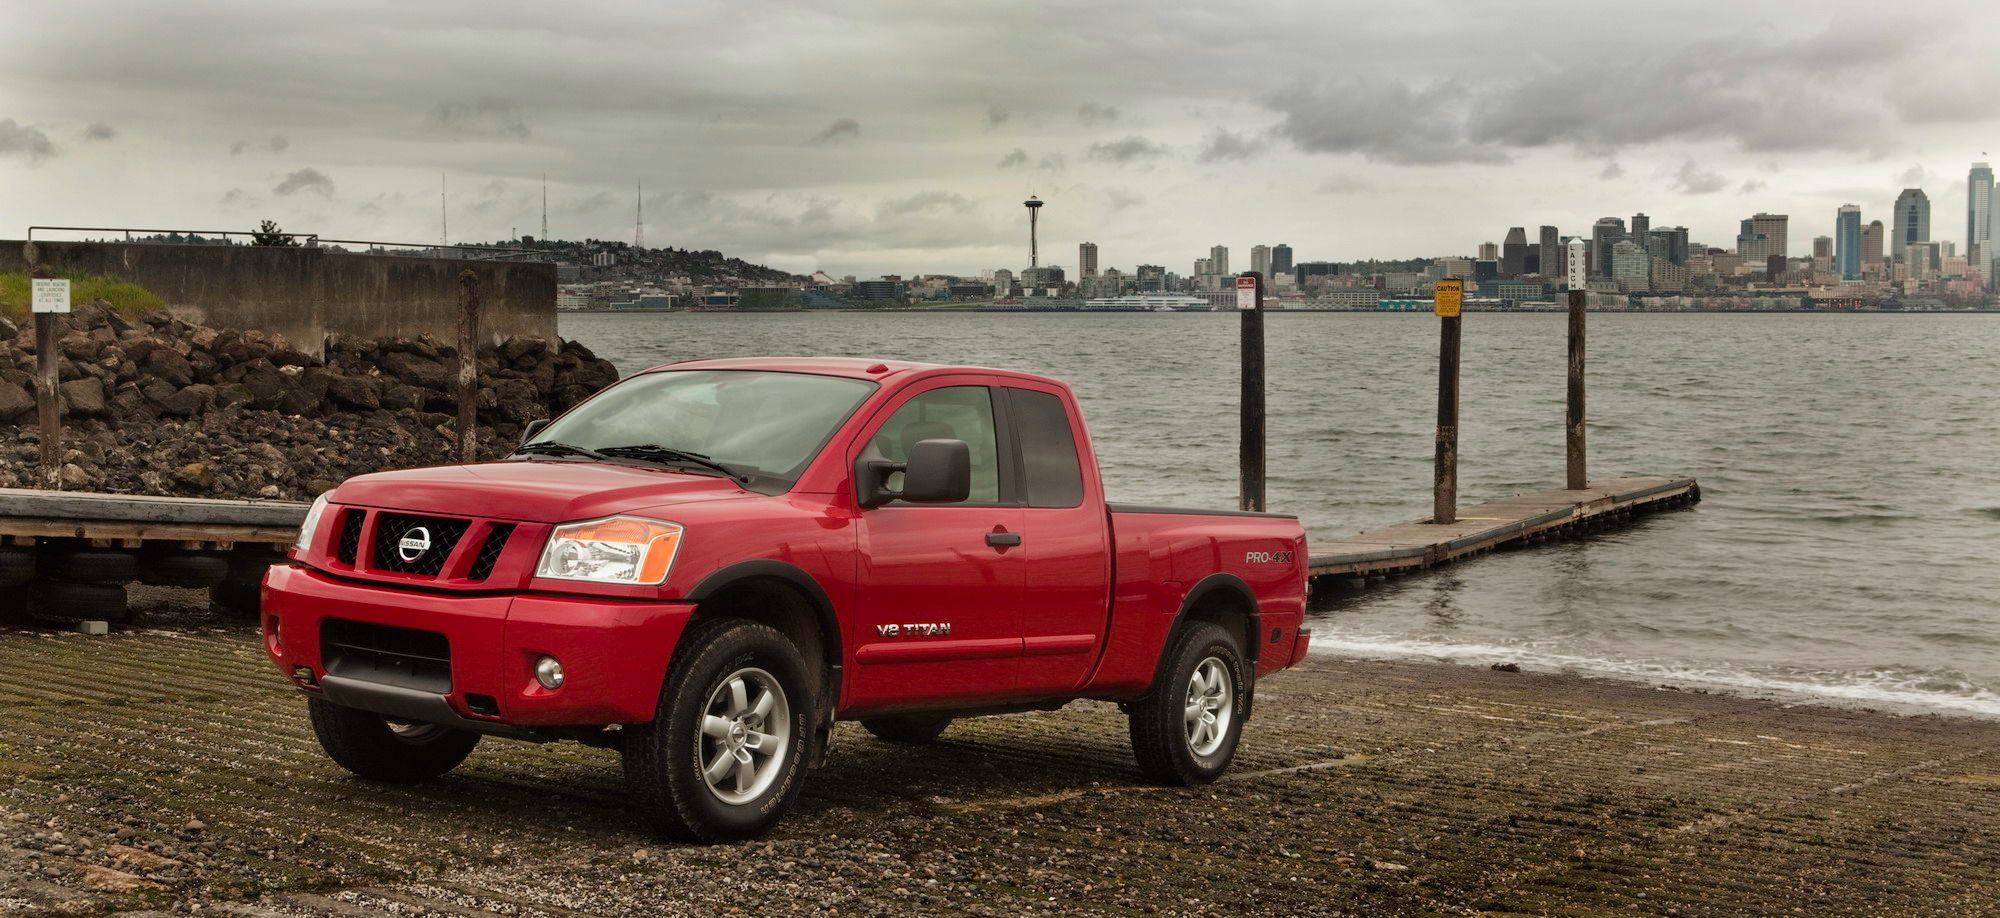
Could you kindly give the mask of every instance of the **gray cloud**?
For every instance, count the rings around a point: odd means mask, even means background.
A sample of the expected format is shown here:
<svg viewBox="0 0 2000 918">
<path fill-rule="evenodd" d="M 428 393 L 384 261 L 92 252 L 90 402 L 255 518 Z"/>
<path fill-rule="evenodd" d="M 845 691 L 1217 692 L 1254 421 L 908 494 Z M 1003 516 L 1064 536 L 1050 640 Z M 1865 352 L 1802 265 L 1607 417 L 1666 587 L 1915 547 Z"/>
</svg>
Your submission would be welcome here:
<svg viewBox="0 0 2000 918">
<path fill-rule="evenodd" d="M 59 150 L 43 131 L 32 126 L 18 124 L 13 118 L 0 120 L 0 156 L 22 156 L 32 163 L 39 163 L 57 155 Z"/>
<path fill-rule="evenodd" d="M 987 127 L 992 128 L 1001 126 L 1011 119 L 1012 113 L 1008 108 L 997 103 L 992 103 L 987 108 L 986 117 Z"/>
<path fill-rule="evenodd" d="M 1108 213 L 1117 213 L 1144 204 L 1144 197 L 1129 190 L 1120 188 L 1105 188 L 1106 206 Z"/>
<path fill-rule="evenodd" d="M 231 188 L 221 196 L 220 203 L 227 207 L 239 207 L 257 203 L 258 199 L 239 188 Z"/>
<path fill-rule="evenodd" d="M 1001 169 L 1007 169 L 1024 167 L 1028 165 L 1030 159 L 1026 151 L 1020 148 L 1016 148 L 998 160 L 997 167 Z"/>
<path fill-rule="evenodd" d="M 1130 135 L 1119 140 L 1092 144 L 1087 154 L 1090 159 L 1122 164 L 1132 164 L 1160 159 L 1169 152 L 1165 146 L 1138 135 Z"/>
<path fill-rule="evenodd" d="M 1044 171 L 1057 172 L 1064 170 L 1067 165 L 1067 158 L 1061 153 L 1052 153 L 1044 156 L 1038 163 L 1038 168 Z"/>
<path fill-rule="evenodd" d="M 1315 189 L 1318 194 L 1341 195 L 1362 193 L 1373 190 L 1370 184 L 1346 175 L 1335 175 L 1321 182 Z"/>
<path fill-rule="evenodd" d="M 954 192 L 933 190 L 916 193 L 907 197 L 882 201 L 877 208 L 878 217 L 891 218 L 936 211 L 963 213 L 969 211 L 973 205 L 967 198 Z"/>
<path fill-rule="evenodd" d="M 283 197 L 302 192 L 311 192 L 330 199 L 335 191 L 335 184 L 328 176 L 316 169 L 308 167 L 297 170 L 286 175 L 272 190 L 272 194 Z"/>
<path fill-rule="evenodd" d="M 1743 182 L 1738 189 L 1738 194 L 1750 194 L 1760 192 L 1766 190 L 1768 186 L 1764 180 L 1750 179 Z"/>
<path fill-rule="evenodd" d="M 118 135 L 118 131 L 110 125 L 102 122 L 93 122 L 84 128 L 81 135 L 83 140 L 87 142 L 104 142 L 114 140 Z"/>
<path fill-rule="evenodd" d="M 1086 102 L 1079 106 L 1077 113 L 1078 120 L 1086 126 L 1099 126 L 1113 124 L 1120 118 L 1120 113 L 1117 107 L 1090 102 Z"/>
<path fill-rule="evenodd" d="M 1507 156 L 1495 145 L 1471 141 L 1467 135 L 1465 91 L 1442 83 L 1416 89 L 1400 82 L 1345 78 L 1317 84 L 1300 83 L 1265 95 L 1261 103 L 1283 116 L 1275 132 L 1307 152 L 1360 155 L 1369 159 L 1403 165 L 1506 162 Z"/>
<path fill-rule="evenodd" d="M 1612 180 L 1617 179 L 1623 176 L 1624 172 L 1623 168 L 1617 160 L 1609 160 L 1605 164 L 1599 174 L 1600 180 Z"/>
<path fill-rule="evenodd" d="M 1210 163 L 1247 159 L 1261 151 L 1261 145 L 1225 128 L 1218 128 L 1210 133 L 1197 157 L 1197 162 Z"/>
<path fill-rule="evenodd" d="M 425 128 L 433 133 L 473 139 L 526 139 L 531 132 L 523 114 L 515 103 L 495 98 L 482 98 L 470 102 L 450 101 L 440 103 L 427 114 L 424 122 Z"/>
<path fill-rule="evenodd" d="M 290 146 L 287 137 L 275 135 L 263 141 L 237 140 L 230 145 L 230 155 L 236 156 L 248 151 L 279 153 L 286 151 Z"/>
<path fill-rule="evenodd" d="M 812 137 L 809 142 L 816 145 L 831 145 L 853 140 L 860 136 L 861 126 L 857 119 L 850 117 L 843 117 L 832 122 Z"/>
<path fill-rule="evenodd" d="M 1728 182 L 1724 177 L 1714 171 L 1702 168 L 1690 159 L 1683 162 L 1672 181 L 1671 188 L 1682 193 L 1695 195 L 1716 193 L 1727 187 Z"/>
</svg>

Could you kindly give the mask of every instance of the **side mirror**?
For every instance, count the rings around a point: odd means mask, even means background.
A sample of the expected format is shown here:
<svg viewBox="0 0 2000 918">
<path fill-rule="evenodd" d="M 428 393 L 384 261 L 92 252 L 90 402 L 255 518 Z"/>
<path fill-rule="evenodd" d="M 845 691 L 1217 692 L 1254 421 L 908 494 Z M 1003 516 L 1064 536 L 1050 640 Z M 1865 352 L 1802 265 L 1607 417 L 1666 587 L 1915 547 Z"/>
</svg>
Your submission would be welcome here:
<svg viewBox="0 0 2000 918">
<path fill-rule="evenodd" d="M 970 495 L 970 455 L 968 445 L 961 439 L 930 439 L 916 442 L 906 463 L 888 461 L 872 445 L 857 458 L 855 469 L 856 499 L 863 509 L 878 507 L 895 500 L 922 503 L 945 503 L 963 501 Z M 904 476 L 902 491 L 892 490 L 887 485 L 890 476 L 899 472 Z"/>
<path fill-rule="evenodd" d="M 546 418 L 530 420 L 524 427 L 521 441 L 523 445 L 533 440 L 536 434 L 548 426 L 550 419 Z"/>
</svg>

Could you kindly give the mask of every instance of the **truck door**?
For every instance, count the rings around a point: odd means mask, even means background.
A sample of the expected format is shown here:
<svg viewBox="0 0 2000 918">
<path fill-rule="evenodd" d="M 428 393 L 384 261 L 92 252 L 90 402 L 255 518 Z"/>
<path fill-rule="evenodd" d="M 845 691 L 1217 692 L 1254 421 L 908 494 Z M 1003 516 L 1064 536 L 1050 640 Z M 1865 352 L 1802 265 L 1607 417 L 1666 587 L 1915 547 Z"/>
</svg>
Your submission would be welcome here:
<svg viewBox="0 0 2000 918">
<path fill-rule="evenodd" d="M 882 423 L 852 446 L 848 464 L 870 445 L 893 461 L 904 461 L 917 441 L 935 438 L 960 439 L 971 448 L 972 487 L 967 501 L 951 504 L 912 504 L 895 501 L 859 513 L 859 625 L 846 709 L 876 711 L 938 707 L 1006 698 L 1018 691 L 1025 564 L 1020 546 L 1022 519 L 1010 435 L 992 389 L 984 385 L 953 385 L 943 380 L 907 394 L 886 409 Z"/>
<path fill-rule="evenodd" d="M 1023 386 L 1002 388 L 1020 458 L 1023 482 L 1026 595 L 1023 610 L 1024 657 L 1020 684 L 1025 695 L 1058 694 L 1080 685 L 1097 657 L 1108 620 L 1111 573 L 1107 517 L 1096 474 L 1084 474 L 1085 435 L 1080 421 L 1057 390 Z"/>
</svg>

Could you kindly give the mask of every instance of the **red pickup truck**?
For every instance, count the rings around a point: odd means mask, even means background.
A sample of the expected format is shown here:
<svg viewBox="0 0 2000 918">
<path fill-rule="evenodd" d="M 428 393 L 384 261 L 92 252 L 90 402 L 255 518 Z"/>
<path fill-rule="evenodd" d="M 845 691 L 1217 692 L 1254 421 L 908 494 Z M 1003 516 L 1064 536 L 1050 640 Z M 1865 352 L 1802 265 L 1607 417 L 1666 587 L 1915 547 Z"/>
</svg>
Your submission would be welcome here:
<svg viewBox="0 0 2000 918">
<path fill-rule="evenodd" d="M 631 376 L 530 433 L 506 461 L 380 473 L 350 478 L 313 504 L 288 562 L 268 571 L 262 593 L 262 629 L 269 657 L 307 695 L 314 732 L 333 761 L 368 779 L 414 783 L 451 771 L 485 735 L 542 741 L 569 739 L 618 750 L 639 808 L 659 831 L 684 840 L 716 841 L 760 835 L 781 818 L 839 719 L 854 719 L 884 741 L 927 742 L 957 717 L 1057 707 L 1084 697 L 1120 703 L 1139 765 L 1151 779 L 1182 785 L 1214 780 L 1232 761 L 1258 677 L 1298 662 L 1305 653 L 1306 543 L 1293 516 L 1203 511 L 1108 504 L 1072 391 L 1052 378 L 998 370 L 845 359 L 747 359 L 681 362 Z"/>
</svg>

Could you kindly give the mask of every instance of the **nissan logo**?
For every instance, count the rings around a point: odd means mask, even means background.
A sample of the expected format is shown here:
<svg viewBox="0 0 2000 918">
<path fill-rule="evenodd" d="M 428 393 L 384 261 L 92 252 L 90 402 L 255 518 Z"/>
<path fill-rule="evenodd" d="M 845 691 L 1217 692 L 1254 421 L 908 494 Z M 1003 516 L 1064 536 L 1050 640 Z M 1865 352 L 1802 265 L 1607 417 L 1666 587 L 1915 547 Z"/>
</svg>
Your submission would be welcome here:
<svg viewBox="0 0 2000 918">
<path fill-rule="evenodd" d="M 414 527 L 404 533 L 398 544 L 398 554 L 404 562 L 414 562 L 430 549 L 431 543 L 429 531 L 423 527 Z"/>
</svg>

